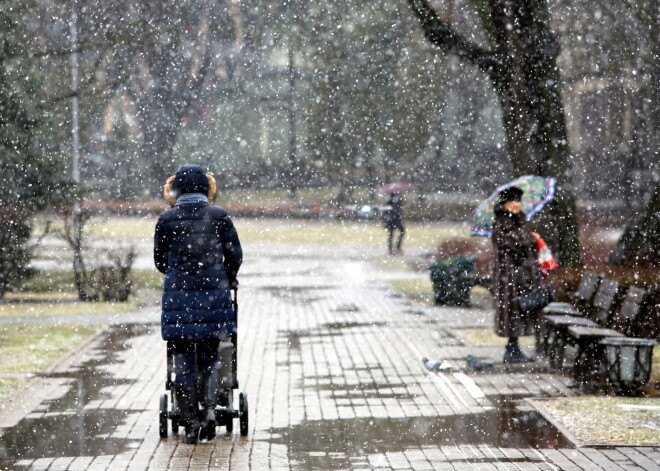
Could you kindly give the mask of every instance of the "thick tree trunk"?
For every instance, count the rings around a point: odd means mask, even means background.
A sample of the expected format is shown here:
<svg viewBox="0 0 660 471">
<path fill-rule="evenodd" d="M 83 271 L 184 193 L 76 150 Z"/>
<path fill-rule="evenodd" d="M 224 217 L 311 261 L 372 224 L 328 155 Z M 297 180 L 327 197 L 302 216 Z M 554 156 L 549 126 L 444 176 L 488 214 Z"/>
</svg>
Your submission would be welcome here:
<svg viewBox="0 0 660 471">
<path fill-rule="evenodd" d="M 575 200 L 572 191 L 570 156 L 563 107 L 559 90 L 559 74 L 556 67 L 559 45 L 550 33 L 547 9 L 544 0 L 497 0 L 481 1 L 478 6 L 484 29 L 489 33 L 493 46 L 492 52 L 482 48 L 459 35 L 439 18 L 427 0 L 408 0 L 418 18 L 428 40 L 441 49 L 474 64 L 488 74 L 498 95 L 501 106 L 508 150 L 516 175 L 534 174 L 556 177 L 558 184 L 557 197 L 550 207 L 551 215 L 546 219 L 556 226 L 552 233 L 556 238 L 552 243 L 562 266 L 572 266 L 581 264 Z"/>
<path fill-rule="evenodd" d="M 641 77 L 649 76 L 648 82 L 642 81 L 641 85 L 644 90 L 644 108 L 641 112 L 646 114 L 644 125 L 638 135 L 647 138 L 639 140 L 643 143 L 639 152 L 645 155 L 639 159 L 650 164 L 646 169 L 657 173 L 660 169 L 660 24 L 658 20 L 660 13 L 660 3 L 656 0 L 643 0 L 638 2 L 623 2 L 640 23 L 644 37 L 639 39 L 644 42 L 646 51 L 639 56 L 642 60 Z M 608 264 L 616 266 L 639 267 L 660 267 L 660 182 L 656 182 L 649 201 L 639 214 L 632 217 L 609 257 Z"/>
<path fill-rule="evenodd" d="M 658 20 L 660 13 L 660 2 L 652 0 L 645 2 L 641 2 L 639 15 L 648 29 L 648 37 L 647 46 L 649 50 L 648 71 L 650 78 L 650 88 L 649 99 L 651 103 L 652 115 L 652 126 L 649 152 L 655 157 L 654 161 L 657 171 L 660 160 L 660 23 Z"/>
<path fill-rule="evenodd" d="M 525 100 L 529 113 L 531 152 L 536 164 L 537 174 L 551 176 L 557 178 L 557 192 L 556 199 L 550 207 L 552 224 L 556 229 L 557 238 L 553 244 L 561 264 L 565 266 L 573 266 L 581 264 L 575 198 L 572 191 L 572 185 L 570 155 L 564 110 L 560 89 L 560 77 L 556 64 L 560 49 L 559 44 L 550 31 L 549 26 L 550 19 L 545 0 L 530 0 L 526 2 L 510 2 L 518 4 L 519 21 L 521 26 L 519 43 L 522 47 L 516 53 L 524 58 L 523 64 L 527 94 Z"/>
<path fill-rule="evenodd" d="M 496 0 L 489 3 L 490 13 L 487 17 L 492 32 L 494 51 L 500 62 L 499 66 L 492 69 L 490 75 L 499 96 L 509 153 L 515 172 L 520 175 L 531 174 L 540 174 L 539 164 L 542 160 L 541 150 L 538 145 L 538 139 L 534 139 L 539 124 L 532 111 L 531 98 L 526 50 L 530 45 L 523 42 L 522 34 L 528 26 L 520 21 L 521 11 L 515 8 L 511 0 Z M 534 39 L 527 36 L 526 42 Z"/>
<path fill-rule="evenodd" d="M 658 182 L 644 211 L 633 221 L 627 227 L 610 256 L 608 261 L 610 265 L 633 267 L 637 266 L 660 267 L 660 182 Z"/>
</svg>

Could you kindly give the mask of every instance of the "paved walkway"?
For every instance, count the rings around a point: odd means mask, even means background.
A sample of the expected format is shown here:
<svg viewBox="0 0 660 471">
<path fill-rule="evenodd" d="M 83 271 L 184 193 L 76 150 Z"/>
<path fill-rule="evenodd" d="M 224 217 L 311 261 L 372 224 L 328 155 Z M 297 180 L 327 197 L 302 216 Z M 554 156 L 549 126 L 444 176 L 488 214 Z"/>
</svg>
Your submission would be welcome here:
<svg viewBox="0 0 660 471">
<path fill-rule="evenodd" d="M 0 469 L 59 470 L 114 470 L 300 469 L 529 470 L 660 470 L 660 448 L 574 449 L 523 400 L 527 397 L 544 397 L 573 394 L 566 386 L 568 378 L 522 367 L 498 368 L 486 374 L 470 374 L 462 369 L 466 353 L 495 362 L 503 349 L 490 347 L 468 348 L 451 332 L 461 327 L 490 325 L 490 313 L 482 310 L 421 307 L 396 294 L 376 269 L 361 258 L 360 250 L 336 252 L 334 248 L 289 247 L 281 245 L 248 247 L 240 288 L 239 380 L 250 401 L 250 435 L 239 437 L 237 422 L 233 434 L 222 434 L 209 444 L 181 445 L 176 437 L 158 438 L 158 396 L 164 392 L 165 350 L 158 331 L 156 307 L 144 313 L 143 323 L 113 325 L 63 362 L 53 373 L 30 382 L 30 388 L 0 411 Z M 421 356 L 448 360 L 458 367 L 454 372 L 430 373 L 421 366 Z"/>
</svg>

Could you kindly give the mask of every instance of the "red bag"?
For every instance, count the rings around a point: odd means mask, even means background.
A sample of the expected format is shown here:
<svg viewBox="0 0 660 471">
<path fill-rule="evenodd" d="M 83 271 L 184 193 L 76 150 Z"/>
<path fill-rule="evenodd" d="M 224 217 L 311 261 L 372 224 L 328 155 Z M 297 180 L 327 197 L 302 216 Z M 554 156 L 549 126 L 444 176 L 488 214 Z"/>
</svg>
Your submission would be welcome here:
<svg viewBox="0 0 660 471">
<path fill-rule="evenodd" d="M 539 237 L 537 240 L 538 254 L 538 262 L 541 269 L 547 272 L 558 269 L 558 265 L 545 241 Z"/>
</svg>

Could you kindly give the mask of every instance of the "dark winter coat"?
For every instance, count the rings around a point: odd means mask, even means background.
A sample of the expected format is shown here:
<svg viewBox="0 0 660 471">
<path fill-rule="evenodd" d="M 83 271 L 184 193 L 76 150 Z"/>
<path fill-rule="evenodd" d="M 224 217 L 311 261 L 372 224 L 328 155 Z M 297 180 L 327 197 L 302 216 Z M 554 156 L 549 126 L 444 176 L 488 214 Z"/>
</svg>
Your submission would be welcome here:
<svg viewBox="0 0 660 471">
<path fill-rule="evenodd" d="M 391 208 L 383 212 L 383 222 L 386 229 L 403 229 L 403 223 L 402 202 L 401 197 L 397 194 L 392 194 L 388 200 L 387 205 Z"/>
<path fill-rule="evenodd" d="M 164 340 L 183 339 L 226 338 L 236 330 L 230 290 L 231 283 L 235 280 L 242 261 L 242 250 L 236 230 L 226 211 L 220 207 L 203 202 L 191 204 L 177 205 L 161 214 L 156 226 L 154 249 L 154 258 L 157 269 L 166 274 L 162 303 L 162 336 Z"/>
<path fill-rule="evenodd" d="M 521 315 L 515 300 L 519 295 L 528 293 L 541 282 L 541 275 L 538 264 L 538 256 L 537 241 L 535 237 L 525 226 L 524 214 L 515 215 L 498 209 L 493 225 L 492 240 L 494 249 L 493 284 L 495 319 L 495 331 L 499 336 L 512 337 L 535 334 L 537 315 L 525 316 Z"/>
</svg>

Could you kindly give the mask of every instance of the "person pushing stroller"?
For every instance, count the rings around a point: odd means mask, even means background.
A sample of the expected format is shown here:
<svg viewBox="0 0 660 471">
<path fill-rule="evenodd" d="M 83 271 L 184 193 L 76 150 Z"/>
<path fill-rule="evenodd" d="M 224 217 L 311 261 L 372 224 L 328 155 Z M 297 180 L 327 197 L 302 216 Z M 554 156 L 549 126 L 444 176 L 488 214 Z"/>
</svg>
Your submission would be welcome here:
<svg viewBox="0 0 660 471">
<path fill-rule="evenodd" d="M 229 339 L 236 331 L 230 290 L 238 285 L 237 275 L 242 262 L 242 249 L 236 229 L 225 210 L 213 204 L 217 189 L 214 177 L 196 165 L 184 165 L 165 184 L 164 195 L 171 207 L 161 214 L 156 225 L 154 241 L 154 260 L 157 269 L 166 275 L 162 299 L 161 331 L 163 339 L 167 341 L 174 359 L 175 395 L 181 414 L 181 424 L 185 427 L 184 443 L 195 444 L 200 439 L 212 439 L 215 435 L 215 403 L 220 381 L 217 365 L 220 341 Z M 199 412 L 199 402 L 203 408 Z"/>
</svg>

